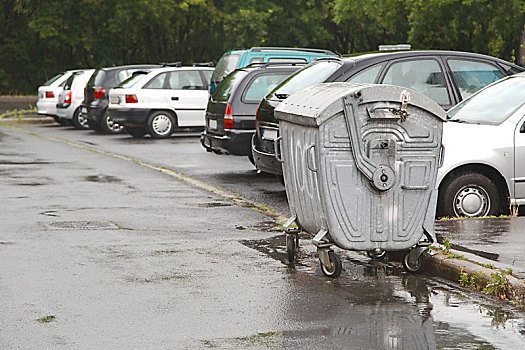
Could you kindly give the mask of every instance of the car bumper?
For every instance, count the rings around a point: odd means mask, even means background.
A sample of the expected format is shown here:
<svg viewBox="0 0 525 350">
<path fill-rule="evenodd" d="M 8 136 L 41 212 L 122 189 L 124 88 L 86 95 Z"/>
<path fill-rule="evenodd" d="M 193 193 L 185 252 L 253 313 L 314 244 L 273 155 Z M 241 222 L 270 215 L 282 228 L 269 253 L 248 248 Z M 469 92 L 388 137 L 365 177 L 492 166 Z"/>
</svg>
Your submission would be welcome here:
<svg viewBox="0 0 525 350">
<path fill-rule="evenodd" d="M 234 155 L 247 156 L 251 155 L 251 148 L 250 146 L 252 137 L 256 130 L 239 130 L 233 129 L 228 131 L 226 135 L 221 135 L 211 134 L 204 131 L 201 137 L 201 143 L 207 151 L 212 151 L 219 154 L 230 154 Z"/>
<path fill-rule="evenodd" d="M 37 113 L 40 115 L 56 116 L 57 114 L 57 110 L 56 105 L 57 101 L 56 100 L 52 101 L 42 101 L 38 100 L 36 104 L 37 108 Z"/>
<path fill-rule="evenodd" d="M 108 115 L 113 121 L 118 123 L 124 126 L 133 127 L 145 127 L 150 110 L 148 109 L 124 108 L 114 109 L 116 108 L 108 108 Z"/>
<path fill-rule="evenodd" d="M 256 168 L 261 171 L 264 172 L 277 175 L 283 175 L 282 167 L 281 163 L 277 159 L 275 156 L 275 153 L 266 152 L 259 150 L 256 144 L 256 139 L 255 134 L 252 139 L 251 146 L 252 156 L 253 156 Z"/>
</svg>

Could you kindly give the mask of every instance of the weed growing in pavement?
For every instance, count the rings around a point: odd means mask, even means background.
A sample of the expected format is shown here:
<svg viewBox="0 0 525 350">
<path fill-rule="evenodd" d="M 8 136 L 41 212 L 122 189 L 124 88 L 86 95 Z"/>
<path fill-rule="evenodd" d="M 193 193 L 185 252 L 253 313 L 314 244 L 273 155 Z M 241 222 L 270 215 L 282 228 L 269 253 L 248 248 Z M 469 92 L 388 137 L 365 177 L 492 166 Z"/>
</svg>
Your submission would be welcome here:
<svg viewBox="0 0 525 350">
<path fill-rule="evenodd" d="M 43 317 L 37 320 L 38 322 L 43 323 L 49 323 L 55 320 L 56 318 L 56 316 L 54 315 L 50 315 Z"/>
<path fill-rule="evenodd" d="M 481 291 L 482 291 L 485 286 L 484 279 L 486 276 L 483 272 L 479 272 L 472 274 L 471 274 L 463 272 L 460 274 L 460 278 L 459 282 L 461 286 L 465 287 L 469 287 L 476 290 Z"/>
<path fill-rule="evenodd" d="M 450 259 L 467 260 L 463 255 L 453 253 L 449 253 L 447 258 Z"/>
<path fill-rule="evenodd" d="M 511 217 L 517 217 L 518 215 L 519 209 L 519 205 L 518 205 L 515 200 L 514 202 L 511 202 L 509 206 L 510 214 Z"/>
<path fill-rule="evenodd" d="M 489 269 L 495 269 L 495 266 L 492 264 L 479 264 L 482 266 Z"/>
<path fill-rule="evenodd" d="M 483 288 L 483 292 L 487 294 L 496 296 L 499 299 L 507 300 L 512 298 L 512 289 L 509 281 L 505 275 L 501 273 L 492 273 L 491 276 L 491 281 Z"/>
<path fill-rule="evenodd" d="M 28 107 L 30 108 L 24 109 L 19 109 L 7 110 L 5 113 L 0 115 L 0 119 L 8 118 L 12 118 L 13 117 L 18 119 L 21 120 L 24 114 L 28 114 L 37 112 L 37 108 L 32 106 Z"/>
<path fill-rule="evenodd" d="M 443 243 L 442 243 L 445 249 L 443 250 L 445 253 L 449 253 L 449 252 L 451 248 L 451 243 L 449 238 L 447 236 L 443 241 Z"/>
<path fill-rule="evenodd" d="M 513 269 L 511 268 L 507 268 L 505 271 L 505 273 L 509 275 L 513 275 Z"/>
</svg>

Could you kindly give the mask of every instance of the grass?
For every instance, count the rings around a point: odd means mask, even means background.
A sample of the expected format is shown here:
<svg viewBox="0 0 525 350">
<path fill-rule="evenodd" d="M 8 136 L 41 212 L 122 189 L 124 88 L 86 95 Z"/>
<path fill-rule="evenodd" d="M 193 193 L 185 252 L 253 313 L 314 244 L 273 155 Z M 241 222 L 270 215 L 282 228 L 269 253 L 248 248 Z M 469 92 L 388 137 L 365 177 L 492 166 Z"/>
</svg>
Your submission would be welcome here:
<svg viewBox="0 0 525 350">
<path fill-rule="evenodd" d="M 54 315 L 50 315 L 43 317 L 37 320 L 38 322 L 43 323 L 49 323 L 55 320 L 56 320 L 56 316 Z"/>
</svg>

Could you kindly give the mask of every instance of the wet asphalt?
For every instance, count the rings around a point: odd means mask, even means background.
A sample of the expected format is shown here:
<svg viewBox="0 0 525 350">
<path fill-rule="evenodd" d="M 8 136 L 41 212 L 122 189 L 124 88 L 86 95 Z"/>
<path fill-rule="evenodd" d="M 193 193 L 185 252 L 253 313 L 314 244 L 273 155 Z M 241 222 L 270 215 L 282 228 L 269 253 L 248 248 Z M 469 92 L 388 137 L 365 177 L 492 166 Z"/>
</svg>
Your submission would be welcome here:
<svg viewBox="0 0 525 350">
<path fill-rule="evenodd" d="M 207 154 L 198 143 L 198 133 L 183 133 L 166 140 L 136 140 L 124 135 L 103 135 L 52 125 L 28 125 L 21 129 L 0 128 L 0 349 L 296 349 L 478 349 L 519 349 L 525 347 L 525 319 L 521 308 L 428 275 L 411 275 L 387 261 L 373 261 L 358 252 L 342 252 L 344 271 L 340 278 L 333 280 L 324 277 L 319 269 L 314 247 L 306 239 L 301 241 L 298 264 L 288 265 L 282 236 L 271 218 L 247 205 L 238 205 L 216 193 L 202 189 L 165 173 L 143 166 L 140 162 L 175 171 L 288 215 L 284 188 L 273 177 L 257 173 L 246 158 Z M 463 232 L 493 232 L 475 239 L 470 235 L 451 237 L 455 243 L 491 253 L 491 242 L 507 242 L 505 225 L 515 225 L 511 219 L 493 225 L 488 221 L 470 220 Z M 447 222 L 441 231 L 446 237 L 459 232 L 449 225 L 461 225 L 455 222 Z M 514 252 L 498 261 L 511 265 L 519 259 L 519 251 Z"/>
</svg>

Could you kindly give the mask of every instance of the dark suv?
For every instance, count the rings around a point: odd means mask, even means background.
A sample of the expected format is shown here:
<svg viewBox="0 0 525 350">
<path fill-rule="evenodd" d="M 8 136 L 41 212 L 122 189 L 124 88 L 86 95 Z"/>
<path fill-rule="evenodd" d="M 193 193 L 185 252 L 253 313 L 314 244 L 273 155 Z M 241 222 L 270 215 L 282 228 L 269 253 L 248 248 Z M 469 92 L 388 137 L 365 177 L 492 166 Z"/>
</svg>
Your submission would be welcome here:
<svg viewBox="0 0 525 350">
<path fill-rule="evenodd" d="M 150 70 L 154 68 L 161 67 L 160 65 L 130 65 L 104 68 L 97 69 L 91 77 L 84 91 L 84 100 L 81 106 L 81 113 L 87 118 L 87 122 L 90 128 L 98 132 L 115 133 L 121 132 L 124 129 L 119 124 L 115 123 L 108 117 L 107 110 L 109 101 L 108 96 L 109 90 L 128 78 L 135 72 L 141 70 Z"/>
<path fill-rule="evenodd" d="M 206 128 L 202 135 L 201 140 L 203 147 L 218 154 L 227 154 L 248 156 L 253 163 L 251 148 L 251 140 L 255 130 L 255 114 L 260 101 L 275 87 L 291 74 L 304 66 L 305 64 L 284 62 L 273 62 L 271 63 L 260 63 L 252 64 L 247 67 L 238 69 L 227 76 L 216 88 L 210 96 L 206 112 Z"/>
<path fill-rule="evenodd" d="M 257 129 L 252 141 L 252 153 L 258 170 L 282 176 L 282 167 L 275 157 L 274 144 L 279 135 L 279 125 L 273 114 L 276 106 L 293 93 L 311 85 L 326 82 L 344 82 L 390 84 L 410 88 L 431 97 L 446 110 L 485 86 L 503 77 L 524 71 L 524 68 L 494 57 L 474 53 L 445 51 L 398 51 L 363 54 L 345 58 L 321 58 L 308 65 L 285 80 L 262 100 L 257 112 Z"/>
</svg>

